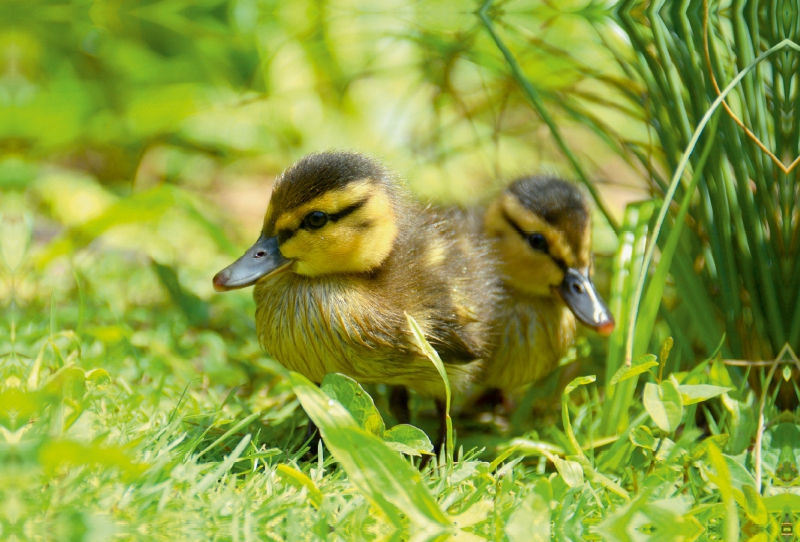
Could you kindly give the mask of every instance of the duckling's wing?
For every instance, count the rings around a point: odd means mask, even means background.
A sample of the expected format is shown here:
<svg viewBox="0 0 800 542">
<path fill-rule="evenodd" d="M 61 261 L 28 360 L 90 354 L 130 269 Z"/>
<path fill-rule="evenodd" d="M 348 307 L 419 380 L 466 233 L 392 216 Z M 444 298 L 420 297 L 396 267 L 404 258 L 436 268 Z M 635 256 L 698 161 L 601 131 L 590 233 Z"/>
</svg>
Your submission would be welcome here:
<svg viewBox="0 0 800 542">
<path fill-rule="evenodd" d="M 456 364 L 465 364 L 473 362 L 484 357 L 483 353 L 473 344 L 469 344 L 459 334 L 452 330 L 448 330 L 448 332 L 442 335 L 440 341 L 432 340 L 432 345 L 437 351 L 443 363 Z"/>
<path fill-rule="evenodd" d="M 431 343 L 445 363 L 464 364 L 487 358 L 488 344 L 492 341 L 489 323 L 492 319 L 500 294 L 500 283 L 494 271 L 494 259 L 489 242 L 478 233 L 478 215 L 464 209 L 452 207 L 427 210 L 431 227 L 426 231 L 438 233 L 438 243 L 428 242 L 422 250 L 432 251 L 441 246 L 444 258 L 427 260 L 435 263 L 436 273 L 446 286 L 441 289 L 436 288 L 437 305 L 441 309 L 433 316 L 430 326 Z"/>
</svg>

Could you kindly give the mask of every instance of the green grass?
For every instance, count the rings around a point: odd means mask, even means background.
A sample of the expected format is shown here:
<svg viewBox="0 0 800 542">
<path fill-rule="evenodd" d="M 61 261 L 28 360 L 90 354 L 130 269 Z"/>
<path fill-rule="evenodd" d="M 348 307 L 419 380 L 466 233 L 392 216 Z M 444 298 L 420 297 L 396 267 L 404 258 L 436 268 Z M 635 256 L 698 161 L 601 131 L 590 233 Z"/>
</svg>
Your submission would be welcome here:
<svg viewBox="0 0 800 542">
<path fill-rule="evenodd" d="M 712 3 L 707 24 L 702 2 L 557 6 L 540 2 L 480 2 L 461 11 L 431 2 L 381 12 L 334 2 L 311 5 L 208 1 L 191 8 L 168 0 L 133 11 L 44 4 L 30 16 L 17 2 L 0 6 L 0 49 L 18 64 L 2 64 L 0 127 L 0 522 L 2 540 L 545 540 L 786 540 L 800 523 L 800 433 L 796 403 L 800 325 L 797 274 L 797 170 L 784 171 L 752 140 L 756 137 L 788 164 L 797 152 L 797 13 Z M 381 385 L 365 390 L 348 378 L 330 374 L 320 388 L 265 357 L 256 342 L 250 291 L 214 295 L 210 280 L 254 235 L 228 195 L 257 185 L 238 202 L 266 189 L 266 178 L 306 151 L 342 145 L 377 153 L 406 175 L 420 197 L 470 203 L 521 169 L 559 167 L 587 185 L 597 203 L 598 277 L 619 325 L 609 340 L 584 332 L 563 368 L 522 395 L 513 414 L 452 411 L 453 446 L 421 468 L 432 443 L 418 427 L 395 425 Z M 610 172 L 646 177 L 650 196 L 616 214 L 606 195 Z M 709 61 L 721 92 L 740 73 L 728 96 L 731 109 L 752 130 L 749 137 L 720 106 L 706 65 L 703 27 L 709 27 Z M 434 426 L 433 404 L 413 398 L 414 423 L 426 431 Z M 309 449 L 306 412 L 320 428 L 324 443 Z M 382 117 L 375 96 L 393 101 L 392 116 Z M 792 47 L 770 50 L 788 38 Z"/>
<path fill-rule="evenodd" d="M 456 446 L 455 454 L 418 471 L 419 455 L 431 449 L 425 434 L 411 428 L 391 428 L 391 420 L 354 381 L 330 376 L 321 389 L 264 358 L 255 341 L 248 293 L 200 297 L 187 286 L 209 280 L 203 274 L 167 272 L 138 252 L 111 247 L 112 230 L 66 258 L 39 265 L 64 243 L 85 239 L 87 227 L 67 229 L 53 239 L 30 227 L 45 219 L 21 196 L 4 199 L 2 231 L 8 325 L 3 327 L 2 404 L 2 492 L 4 532 L 22 538 L 106 540 L 151 538 L 270 539 L 336 538 L 345 540 L 391 536 L 422 538 L 452 535 L 528 541 L 530 536 L 625 540 L 627 530 L 640 523 L 659 540 L 720 535 L 738 525 L 769 533 L 797 498 L 790 494 L 761 497 L 756 492 L 750 446 L 757 430 L 758 401 L 742 382 L 738 387 L 719 358 L 701 364 L 688 374 L 663 371 L 670 350 L 637 361 L 613 380 L 617 388 L 644 377 L 644 401 L 634 400 L 624 426 L 609 439 L 603 432 L 604 388 L 591 377 L 577 378 L 561 395 L 561 424 L 552 423 L 558 400 L 552 397 L 541 418 L 526 419 L 524 433 L 514 435 L 483 424 L 483 454 Z M 765 417 L 774 422 L 763 432 L 762 471 L 765 487 L 792 487 L 794 415 L 778 416 L 771 399 L 765 402 Z M 158 220 L 138 223 L 114 242 L 134 245 L 143 234 L 179 249 L 188 262 L 215 245 L 172 237 L 177 230 L 192 238 L 207 228 L 196 212 L 182 212 L 170 219 L 170 229 L 160 229 Z M 306 456 L 304 408 L 321 429 L 325 445 Z M 164 208 L 162 219 L 177 212 L 175 206 L 157 205 L 159 198 L 180 199 L 172 189 L 146 198 L 149 210 Z M 634 229 L 644 215 L 633 213 L 624 227 Z M 14 260 L 14 241 L 31 238 Z M 112 217 L 101 213 L 93 222 L 104 225 Z M 119 204 L 111 204 L 106 213 L 119 217 Z M 98 190 L 98 185 L 83 180 L 84 191 Z M 462 418 L 455 424 L 462 432 L 470 425 Z M 482 442 L 480 435 L 458 435 Z"/>
</svg>

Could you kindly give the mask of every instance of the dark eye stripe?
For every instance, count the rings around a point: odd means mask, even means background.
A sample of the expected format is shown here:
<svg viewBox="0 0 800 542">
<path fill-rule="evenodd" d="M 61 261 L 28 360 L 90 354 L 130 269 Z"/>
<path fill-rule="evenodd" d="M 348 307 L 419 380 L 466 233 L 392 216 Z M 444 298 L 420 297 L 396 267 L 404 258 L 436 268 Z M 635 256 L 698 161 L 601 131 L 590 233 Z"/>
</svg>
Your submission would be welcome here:
<svg viewBox="0 0 800 542">
<path fill-rule="evenodd" d="M 369 198 L 367 197 L 350 205 L 335 213 L 328 215 L 328 220 L 334 222 L 335 222 L 351 214 L 364 205 L 365 205 Z M 284 243 L 293 237 L 302 226 L 302 225 L 298 228 L 292 229 L 286 228 L 279 230 L 277 233 L 279 243 Z"/>
<path fill-rule="evenodd" d="M 511 219 L 505 210 L 503 210 L 503 216 L 508 223 L 527 241 L 528 236 L 529 234 L 522 229 L 515 221 Z"/>
<path fill-rule="evenodd" d="M 520 234 L 527 244 L 528 240 L 529 233 L 525 232 L 515 221 L 511 219 L 505 210 L 503 210 L 503 216 L 506 221 Z M 563 259 L 556 257 L 551 254 L 548 254 L 553 261 L 563 270 L 567 269 L 567 266 Z"/>
<path fill-rule="evenodd" d="M 351 214 L 363 206 L 368 201 L 369 197 L 367 197 L 348 206 L 335 213 L 327 215 L 330 221 L 335 222 Z"/>
<path fill-rule="evenodd" d="M 293 237 L 297 231 L 297 229 L 293 230 L 286 228 L 278 231 L 277 234 L 279 244 L 283 243 L 287 241 Z"/>
</svg>

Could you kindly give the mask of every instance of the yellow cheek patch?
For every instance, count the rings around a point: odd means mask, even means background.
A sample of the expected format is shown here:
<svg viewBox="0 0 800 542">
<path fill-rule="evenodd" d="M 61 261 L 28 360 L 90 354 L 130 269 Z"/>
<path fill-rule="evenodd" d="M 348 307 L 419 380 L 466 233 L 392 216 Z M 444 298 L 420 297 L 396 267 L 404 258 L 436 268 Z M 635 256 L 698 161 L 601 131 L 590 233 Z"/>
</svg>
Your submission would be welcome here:
<svg viewBox="0 0 800 542">
<path fill-rule="evenodd" d="M 396 217 L 391 199 L 386 193 L 375 190 L 362 207 L 338 221 L 330 222 L 318 230 L 313 231 L 302 229 L 281 245 L 281 251 L 284 256 L 296 260 L 294 272 L 307 276 L 316 276 L 337 273 L 365 272 L 380 266 L 392 250 L 397 234 Z M 357 197 L 346 201 L 350 205 L 353 200 L 358 201 Z M 364 192 L 354 192 L 365 198 Z"/>
<path fill-rule="evenodd" d="M 275 231 L 286 230 L 294 230 L 299 227 L 305 216 L 314 211 L 321 211 L 330 215 L 368 197 L 375 189 L 375 182 L 368 179 L 350 183 L 340 190 L 332 190 L 325 193 L 307 203 L 280 215 L 276 221 Z"/>
<path fill-rule="evenodd" d="M 563 272 L 550 256 L 541 253 L 532 251 L 529 247 L 520 246 L 525 242 L 514 232 L 516 236 L 508 236 L 501 241 L 498 248 L 502 256 L 502 271 L 505 282 L 518 291 L 539 296 L 551 296 L 551 287 L 559 285 L 563 280 Z M 520 238 L 518 242 L 514 237 Z"/>
</svg>

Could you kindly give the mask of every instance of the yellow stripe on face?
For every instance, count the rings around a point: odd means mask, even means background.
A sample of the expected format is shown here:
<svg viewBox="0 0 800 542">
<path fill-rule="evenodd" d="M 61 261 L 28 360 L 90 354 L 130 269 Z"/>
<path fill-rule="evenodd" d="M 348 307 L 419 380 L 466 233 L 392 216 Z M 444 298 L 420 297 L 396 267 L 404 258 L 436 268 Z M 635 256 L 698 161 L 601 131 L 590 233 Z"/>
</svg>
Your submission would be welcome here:
<svg viewBox="0 0 800 542">
<path fill-rule="evenodd" d="M 591 266 L 592 258 L 592 230 L 591 219 L 587 221 L 587 225 L 583 233 L 582 231 L 580 252 L 577 259 L 576 267 L 582 269 Z"/>
<path fill-rule="evenodd" d="M 277 217 L 275 231 L 297 229 L 308 214 L 314 211 L 321 211 L 327 214 L 333 214 L 368 197 L 373 193 L 376 183 L 369 179 L 350 183 L 341 189 L 328 191 L 313 200 L 294 209 L 284 212 Z M 274 210 L 270 209 L 266 215 L 270 216 Z"/>
</svg>

